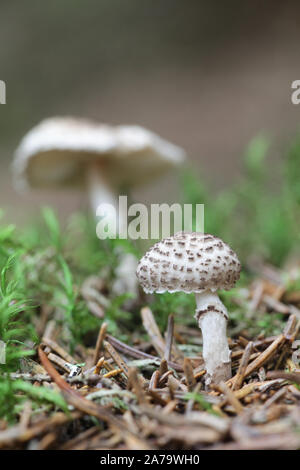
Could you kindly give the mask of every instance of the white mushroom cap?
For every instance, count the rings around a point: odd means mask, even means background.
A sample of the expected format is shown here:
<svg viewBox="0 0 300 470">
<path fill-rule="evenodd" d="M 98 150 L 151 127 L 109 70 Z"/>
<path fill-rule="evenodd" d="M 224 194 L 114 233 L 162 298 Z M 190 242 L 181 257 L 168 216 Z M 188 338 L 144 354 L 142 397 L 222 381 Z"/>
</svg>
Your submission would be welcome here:
<svg viewBox="0 0 300 470">
<path fill-rule="evenodd" d="M 80 185 L 84 180 L 84 167 L 88 164 L 100 163 L 105 169 L 105 175 L 111 184 L 122 185 L 134 185 L 145 182 L 169 169 L 182 163 L 185 157 L 184 150 L 164 140 L 150 131 L 138 126 L 112 126 L 92 122 L 88 120 L 66 117 L 55 117 L 44 120 L 25 135 L 16 151 L 13 166 L 14 179 L 17 189 L 23 189 L 29 187 Z"/>
<path fill-rule="evenodd" d="M 140 261 L 137 270 L 138 279 L 146 293 L 181 292 L 192 293 L 200 293 L 206 290 L 215 291 L 219 289 L 228 290 L 234 286 L 240 275 L 241 266 L 237 256 L 230 247 L 219 238 L 212 235 L 194 232 L 179 232 L 172 236 L 164 239 L 153 245 Z"/>
</svg>

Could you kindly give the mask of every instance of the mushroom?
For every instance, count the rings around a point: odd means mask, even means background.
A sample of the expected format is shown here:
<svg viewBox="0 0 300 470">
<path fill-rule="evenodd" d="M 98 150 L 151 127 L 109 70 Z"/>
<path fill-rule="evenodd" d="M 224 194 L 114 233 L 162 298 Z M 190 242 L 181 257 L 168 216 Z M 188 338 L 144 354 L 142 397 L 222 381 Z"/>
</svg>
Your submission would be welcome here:
<svg viewBox="0 0 300 470">
<path fill-rule="evenodd" d="M 227 310 L 216 293 L 219 289 L 229 290 L 234 286 L 240 275 L 241 266 L 237 256 L 231 248 L 219 238 L 213 235 L 194 232 L 179 232 L 172 236 L 164 239 L 152 246 L 139 262 L 137 269 L 137 277 L 145 292 L 150 293 L 178 292 L 195 293 L 196 301 L 196 308 L 195 317 L 202 331 L 203 343 L 203 355 L 206 371 L 206 386 L 228 380 L 231 376 L 231 356 L 226 335 L 226 329 L 228 317 Z"/>
<path fill-rule="evenodd" d="M 182 163 L 185 157 L 184 150 L 164 140 L 150 131 L 138 126 L 111 126 L 77 118 L 65 117 L 55 117 L 44 120 L 25 135 L 16 151 L 13 163 L 13 173 L 16 189 L 21 190 L 31 187 L 41 188 L 46 187 L 86 186 L 89 192 L 91 205 L 95 215 L 100 204 L 106 204 L 104 214 L 108 220 L 117 213 L 118 193 L 119 188 L 141 185 L 170 169 Z M 128 265 L 129 272 L 121 269 L 122 273 L 127 272 L 121 284 L 124 291 L 136 292 L 136 280 L 134 274 L 137 262 L 131 255 L 124 258 L 124 264 Z M 119 231 L 127 222 L 127 213 L 120 213 L 119 218 Z M 109 207 L 114 209 L 109 212 Z"/>
</svg>

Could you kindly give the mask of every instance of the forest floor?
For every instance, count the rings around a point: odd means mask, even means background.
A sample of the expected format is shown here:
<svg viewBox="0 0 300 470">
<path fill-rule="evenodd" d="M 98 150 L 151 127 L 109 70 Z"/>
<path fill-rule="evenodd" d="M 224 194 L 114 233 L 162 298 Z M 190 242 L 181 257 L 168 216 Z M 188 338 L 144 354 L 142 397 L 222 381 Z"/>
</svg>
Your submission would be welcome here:
<svg viewBox="0 0 300 470">
<path fill-rule="evenodd" d="M 201 334 L 197 326 L 182 325 L 173 313 L 169 312 L 165 331 L 161 331 L 151 309 L 151 298 L 146 306 L 138 307 L 140 324 L 131 335 L 127 332 L 125 341 L 107 331 L 108 325 L 103 314 L 105 290 L 102 280 L 94 276 L 87 279 L 82 290 L 82 295 L 94 314 L 102 317 L 97 340 L 90 347 L 77 343 L 72 355 L 65 347 L 65 340 L 61 339 L 62 325 L 54 319 L 52 310 L 46 307 L 41 308 L 35 328 L 42 333 L 34 357 L 26 360 L 26 366 L 10 373 L 11 380 L 33 384 L 37 388 L 58 392 L 63 398 L 66 405 L 55 404 L 36 407 L 29 396 L 23 401 L 14 424 L 10 425 L 4 418 L 0 423 L 0 449 L 117 449 L 121 450 L 182 449 L 300 449 L 300 376 L 299 361 L 300 291 L 286 291 L 280 281 L 279 270 L 269 265 L 259 268 L 262 276 L 254 278 L 250 285 L 236 290 L 231 301 L 243 308 L 248 305 L 244 315 L 255 315 L 257 311 L 263 312 L 263 318 L 275 319 L 280 315 L 280 333 L 267 336 L 263 331 L 254 336 L 244 327 L 235 332 L 231 325 L 228 331 L 229 343 L 232 354 L 232 379 L 206 390 L 204 382 L 205 371 L 201 353 Z M 14 393 L 21 394 L 27 389 L 21 389 Z M 146 334 L 139 334 L 142 325 Z"/>
</svg>

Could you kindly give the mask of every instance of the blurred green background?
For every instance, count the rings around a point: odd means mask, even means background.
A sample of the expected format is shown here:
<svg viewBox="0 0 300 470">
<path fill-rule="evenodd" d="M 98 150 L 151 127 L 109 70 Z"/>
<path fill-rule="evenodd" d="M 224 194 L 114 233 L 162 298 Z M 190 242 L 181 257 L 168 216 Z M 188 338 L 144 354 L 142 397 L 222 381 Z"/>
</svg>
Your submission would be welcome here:
<svg viewBox="0 0 300 470">
<path fill-rule="evenodd" d="M 87 206 L 80 193 L 72 192 L 53 193 L 37 192 L 20 197 L 13 190 L 10 177 L 10 164 L 14 150 L 25 132 L 43 118 L 54 115 L 73 115 L 90 117 L 107 123 L 136 123 L 151 129 L 186 149 L 192 163 L 212 188 L 226 188 L 242 171 L 241 158 L 250 140 L 262 131 L 271 137 L 268 165 L 271 172 L 274 162 L 283 158 L 283 150 L 297 131 L 300 114 L 300 107 L 291 104 L 291 82 L 299 77 L 299 49 L 300 31 L 298 25 L 300 3 L 295 1 L 193 1 L 184 2 L 177 0 L 152 1 L 92 0 L 12 1 L 0 0 L 0 78 L 7 83 L 7 105 L 0 105 L 0 206 L 6 208 L 8 217 L 14 220 L 24 218 L 40 204 L 58 205 L 62 213 Z M 176 184 L 170 176 L 163 185 L 159 182 L 136 193 L 136 199 L 154 202 L 174 200 L 178 197 Z"/>
</svg>

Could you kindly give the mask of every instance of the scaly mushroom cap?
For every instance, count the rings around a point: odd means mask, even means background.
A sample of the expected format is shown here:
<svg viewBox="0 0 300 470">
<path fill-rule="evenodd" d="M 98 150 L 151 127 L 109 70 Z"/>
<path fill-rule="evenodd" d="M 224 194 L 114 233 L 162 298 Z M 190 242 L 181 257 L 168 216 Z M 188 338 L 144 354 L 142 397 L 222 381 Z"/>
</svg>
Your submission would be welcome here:
<svg viewBox="0 0 300 470">
<path fill-rule="evenodd" d="M 185 151 L 142 127 L 133 125 L 121 126 L 112 126 L 83 119 L 67 117 L 55 117 L 44 120 L 25 135 L 15 153 L 13 164 L 13 175 L 16 188 L 21 190 L 30 187 L 77 186 L 85 183 L 85 168 L 91 163 L 96 163 L 102 166 L 109 182 L 116 185 L 136 185 L 141 184 L 181 164 L 185 158 Z"/>
<path fill-rule="evenodd" d="M 200 293 L 209 289 L 213 291 L 220 289 L 230 290 L 240 277 L 241 266 L 237 256 L 231 248 L 219 238 L 212 235 L 194 232 L 178 232 L 173 236 L 163 239 L 148 250 L 138 264 L 137 275 L 139 281 L 146 293 L 181 292 L 192 293 Z"/>
</svg>

